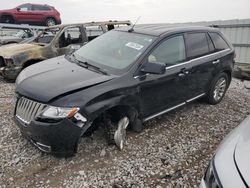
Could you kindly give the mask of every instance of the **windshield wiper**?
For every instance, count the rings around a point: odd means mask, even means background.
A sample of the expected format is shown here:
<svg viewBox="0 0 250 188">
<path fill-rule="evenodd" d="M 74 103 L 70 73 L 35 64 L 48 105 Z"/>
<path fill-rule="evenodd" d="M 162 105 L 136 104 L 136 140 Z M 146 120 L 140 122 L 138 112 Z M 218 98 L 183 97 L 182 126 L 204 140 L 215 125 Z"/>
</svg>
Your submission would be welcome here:
<svg viewBox="0 0 250 188">
<path fill-rule="evenodd" d="M 79 65 L 84 67 L 88 69 L 90 67 L 105 75 L 108 75 L 106 71 L 102 70 L 101 68 L 88 63 L 89 62 L 84 61 L 86 62 L 80 61 L 78 59 L 78 63 Z"/>
<path fill-rule="evenodd" d="M 81 61 L 76 58 L 74 54 L 72 54 L 72 56 L 79 66 L 81 66 L 85 68 L 89 69 L 89 67 L 90 67 L 95 70 L 105 75 L 108 75 L 108 73 L 100 68 L 101 67 L 98 67 L 88 63 L 87 61 Z"/>
</svg>

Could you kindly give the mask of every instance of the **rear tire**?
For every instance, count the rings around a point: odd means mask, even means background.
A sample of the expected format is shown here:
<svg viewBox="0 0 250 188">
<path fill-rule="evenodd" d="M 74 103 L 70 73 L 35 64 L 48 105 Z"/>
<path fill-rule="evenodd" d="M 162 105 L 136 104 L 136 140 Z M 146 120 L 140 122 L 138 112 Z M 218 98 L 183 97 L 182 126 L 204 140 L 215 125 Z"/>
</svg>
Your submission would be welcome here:
<svg viewBox="0 0 250 188">
<path fill-rule="evenodd" d="M 56 20 L 53 18 L 47 18 L 45 22 L 46 26 L 52 26 L 56 25 Z"/>
<path fill-rule="evenodd" d="M 210 104 L 214 105 L 220 103 L 224 96 L 228 88 L 229 84 L 229 76 L 225 73 L 221 73 L 216 76 L 215 77 L 212 82 L 206 97 L 206 101 Z"/>
</svg>

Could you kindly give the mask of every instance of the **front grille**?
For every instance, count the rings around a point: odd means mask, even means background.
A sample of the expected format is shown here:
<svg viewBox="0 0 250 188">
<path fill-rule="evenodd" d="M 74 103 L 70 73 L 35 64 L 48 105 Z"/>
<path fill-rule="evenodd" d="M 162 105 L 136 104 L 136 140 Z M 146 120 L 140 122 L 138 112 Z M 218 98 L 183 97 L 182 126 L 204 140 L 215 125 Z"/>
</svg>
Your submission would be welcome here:
<svg viewBox="0 0 250 188">
<path fill-rule="evenodd" d="M 39 103 L 23 97 L 22 97 L 17 101 L 16 112 L 16 117 L 18 118 L 25 123 L 28 124 L 38 115 L 39 115 L 46 106 L 45 104 Z"/>
</svg>

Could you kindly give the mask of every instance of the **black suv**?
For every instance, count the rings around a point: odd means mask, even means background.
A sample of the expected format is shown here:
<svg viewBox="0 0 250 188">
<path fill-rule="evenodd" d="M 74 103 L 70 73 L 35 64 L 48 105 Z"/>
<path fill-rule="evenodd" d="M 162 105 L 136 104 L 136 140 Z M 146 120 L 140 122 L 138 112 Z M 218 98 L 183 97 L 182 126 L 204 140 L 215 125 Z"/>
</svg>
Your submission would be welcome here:
<svg viewBox="0 0 250 188">
<path fill-rule="evenodd" d="M 206 27 L 168 27 L 159 25 L 144 25 L 133 28 L 129 27 L 122 28 L 111 31 L 95 39 L 72 54 L 51 59 L 28 67 L 21 72 L 16 82 L 17 101 L 15 111 L 15 119 L 22 133 L 27 138 L 42 151 L 49 152 L 56 154 L 71 155 L 76 152 L 79 139 L 85 134 L 101 126 L 106 130 L 108 140 L 123 149 L 126 132 L 128 127 L 135 131 L 142 131 L 142 123 L 162 114 L 184 105 L 199 98 L 204 98 L 211 104 L 216 104 L 221 101 L 230 83 L 234 62 L 234 50 L 232 46 L 217 29 Z"/>
</svg>

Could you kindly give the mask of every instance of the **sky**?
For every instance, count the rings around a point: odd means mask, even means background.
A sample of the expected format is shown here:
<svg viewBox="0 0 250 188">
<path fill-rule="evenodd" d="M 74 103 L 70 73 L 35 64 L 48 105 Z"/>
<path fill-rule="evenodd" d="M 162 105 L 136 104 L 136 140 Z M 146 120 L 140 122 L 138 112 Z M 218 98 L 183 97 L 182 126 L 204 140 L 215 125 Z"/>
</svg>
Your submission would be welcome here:
<svg viewBox="0 0 250 188">
<path fill-rule="evenodd" d="M 208 21 L 220 20 L 237 19 L 245 19 L 250 18 L 250 0 L 87 0 L 35 0 L 31 1 L 23 0 L 2 0 L 1 5 L 1 9 L 6 9 L 13 8 L 23 3 L 31 2 L 30 3 L 48 4 L 54 6 L 61 13 L 62 23 L 71 23 L 95 21 L 114 20 L 130 20 L 134 23 L 140 15 L 139 23 L 181 23 L 185 22 Z"/>
</svg>

